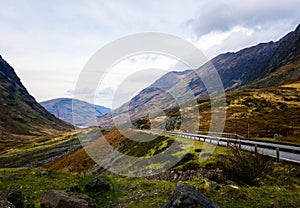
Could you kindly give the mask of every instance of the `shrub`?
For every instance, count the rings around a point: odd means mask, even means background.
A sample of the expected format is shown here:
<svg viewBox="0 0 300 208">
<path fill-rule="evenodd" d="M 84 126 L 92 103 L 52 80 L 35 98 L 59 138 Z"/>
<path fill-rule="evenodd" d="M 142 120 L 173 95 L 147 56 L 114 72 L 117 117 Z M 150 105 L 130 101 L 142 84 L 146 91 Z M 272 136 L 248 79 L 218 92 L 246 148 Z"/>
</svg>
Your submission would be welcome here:
<svg viewBox="0 0 300 208">
<path fill-rule="evenodd" d="M 270 158 L 265 156 L 245 151 L 239 149 L 236 144 L 231 150 L 232 154 L 226 155 L 223 161 L 218 164 L 219 168 L 222 169 L 224 174 L 228 179 L 244 185 L 256 185 L 256 181 L 257 177 L 263 173 L 269 166 Z"/>
<path fill-rule="evenodd" d="M 197 170 L 201 167 L 200 166 L 197 162 L 190 162 L 182 166 L 182 171 L 193 170 Z"/>
</svg>

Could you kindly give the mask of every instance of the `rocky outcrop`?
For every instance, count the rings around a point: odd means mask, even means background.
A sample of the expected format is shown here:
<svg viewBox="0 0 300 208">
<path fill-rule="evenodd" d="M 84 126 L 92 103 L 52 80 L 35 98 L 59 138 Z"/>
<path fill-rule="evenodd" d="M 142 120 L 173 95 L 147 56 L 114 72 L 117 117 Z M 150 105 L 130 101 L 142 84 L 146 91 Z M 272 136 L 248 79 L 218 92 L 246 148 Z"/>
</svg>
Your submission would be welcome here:
<svg viewBox="0 0 300 208">
<path fill-rule="evenodd" d="M 95 177 L 97 178 L 95 178 L 87 183 L 85 186 L 85 190 L 88 192 L 93 192 L 108 191 L 110 190 L 110 186 L 108 182 L 105 180 L 101 178 Z"/>
<path fill-rule="evenodd" d="M 2 199 L 0 196 L 0 207 L 3 208 L 16 208 L 13 204 L 6 199 Z"/>
<path fill-rule="evenodd" d="M 187 185 L 183 184 L 179 184 L 174 191 L 174 193 L 163 207 L 164 208 L 203 208 L 220 208 L 220 206 L 216 204 L 211 200 L 203 195 L 202 194 L 191 187 Z"/>
<path fill-rule="evenodd" d="M 202 169 L 194 170 L 180 171 L 168 170 L 156 175 L 146 177 L 147 179 L 162 180 L 176 182 L 185 181 L 190 180 L 194 178 L 207 178 L 211 180 L 218 182 L 216 183 L 227 184 L 231 184 L 232 182 L 227 179 L 224 175 L 222 170 L 217 168 L 218 169 Z"/>
<path fill-rule="evenodd" d="M 44 208 L 96 208 L 98 207 L 94 200 L 86 195 L 77 193 L 70 193 L 72 192 L 66 193 L 55 190 L 51 190 L 45 194 L 42 199 L 41 203 L 41 207 Z"/>
</svg>

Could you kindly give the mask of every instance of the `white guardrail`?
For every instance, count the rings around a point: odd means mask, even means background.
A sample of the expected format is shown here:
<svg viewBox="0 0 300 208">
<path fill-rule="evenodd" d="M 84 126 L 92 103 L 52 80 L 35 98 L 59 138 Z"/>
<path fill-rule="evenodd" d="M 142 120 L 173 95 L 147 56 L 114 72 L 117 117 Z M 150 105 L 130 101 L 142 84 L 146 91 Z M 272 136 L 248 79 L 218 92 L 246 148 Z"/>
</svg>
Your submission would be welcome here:
<svg viewBox="0 0 300 208">
<path fill-rule="evenodd" d="M 270 142 L 258 141 L 246 139 L 234 138 L 226 138 L 226 137 L 206 135 L 190 133 L 182 132 L 165 131 L 157 130 L 139 130 L 146 133 L 166 134 L 171 135 L 199 141 L 207 142 L 218 145 L 223 146 L 229 146 L 233 144 L 239 146 L 239 148 L 257 153 L 271 156 L 277 158 L 277 160 L 283 160 L 295 162 L 300 164 L 300 146 L 295 145 L 283 144 L 274 143 Z"/>
</svg>

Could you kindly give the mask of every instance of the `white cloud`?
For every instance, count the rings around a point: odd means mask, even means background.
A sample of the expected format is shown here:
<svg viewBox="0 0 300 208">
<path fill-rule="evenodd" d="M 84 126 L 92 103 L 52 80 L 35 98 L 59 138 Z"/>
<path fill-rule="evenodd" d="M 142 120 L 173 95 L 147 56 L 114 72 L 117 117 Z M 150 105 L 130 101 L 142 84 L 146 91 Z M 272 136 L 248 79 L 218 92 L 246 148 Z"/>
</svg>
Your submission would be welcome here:
<svg viewBox="0 0 300 208">
<path fill-rule="evenodd" d="M 275 40 L 294 28 L 300 19 L 299 4 L 297 0 L 259 1 L 240 1 L 234 0 L 222 1 L 196 0 L 176 1 L 172 0 L 160 1 L 96 1 L 92 0 L 82 1 L 60 1 L 56 0 L 50 1 L 29 0 L 25 1 L 8 1 L 0 0 L 1 5 L 6 5 L 0 8 L 0 54 L 13 66 L 30 93 L 39 101 L 57 97 L 64 97 L 73 95 L 70 90 L 74 88 L 80 72 L 89 58 L 100 48 L 111 41 L 129 34 L 140 32 L 152 31 L 169 33 L 190 40 L 198 46 L 211 58 L 221 52 L 232 51 L 264 41 Z M 153 67 L 169 68 L 179 70 L 186 68 L 169 60 L 160 58 L 154 55 L 143 57 L 135 57 L 110 73 L 103 86 L 107 91 L 105 101 L 98 100 L 99 104 L 110 106 L 111 100 L 108 95 L 120 85 L 127 78 L 141 69 Z M 140 88 L 150 83 L 149 79 L 155 79 L 155 76 L 148 76 L 140 79 Z M 128 90 L 133 94 L 133 90 Z"/>
<path fill-rule="evenodd" d="M 177 61 L 175 59 L 161 55 L 155 54 L 143 54 L 139 55 L 135 55 L 127 58 L 123 60 L 118 63 L 105 74 L 105 76 L 99 84 L 97 91 L 98 97 L 97 95 L 96 101 L 99 103 L 104 103 L 106 106 L 115 108 L 126 102 L 139 93 L 142 89 L 147 87 L 160 77 L 170 70 L 170 66 L 174 65 Z M 109 95 L 110 99 L 108 99 L 107 94 L 100 93 L 108 90 L 106 89 L 110 89 Z"/>
</svg>

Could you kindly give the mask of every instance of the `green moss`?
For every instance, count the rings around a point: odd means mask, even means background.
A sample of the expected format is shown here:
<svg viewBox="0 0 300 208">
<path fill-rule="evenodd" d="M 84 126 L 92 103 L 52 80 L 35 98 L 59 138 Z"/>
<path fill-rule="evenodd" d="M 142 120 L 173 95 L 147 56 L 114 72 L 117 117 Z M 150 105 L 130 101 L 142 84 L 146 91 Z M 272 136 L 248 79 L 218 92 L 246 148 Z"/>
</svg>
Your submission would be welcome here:
<svg viewBox="0 0 300 208">
<path fill-rule="evenodd" d="M 40 207 L 40 201 L 45 193 L 52 189 L 64 191 L 68 188 L 72 186 L 80 184 L 83 185 L 82 181 L 86 181 L 92 178 L 91 176 L 84 176 L 73 174 L 69 174 L 61 172 L 51 171 L 48 170 L 46 174 L 41 175 L 39 172 L 44 169 L 17 168 L 11 168 L 9 169 L 0 169 L 0 173 L 4 174 L 4 178 L 1 180 L 0 189 L 2 190 L 10 188 L 15 189 L 22 191 L 24 198 L 24 202 L 26 206 L 32 205 L 32 204 L 36 207 Z"/>
<path fill-rule="evenodd" d="M 125 207 L 161 207 L 166 201 L 176 186 L 174 183 L 165 181 L 149 180 L 142 178 L 131 178 L 112 174 L 110 175 L 103 177 L 111 183 L 111 190 L 107 192 L 95 193 L 84 193 L 95 199 L 97 203 L 100 207 L 115 207 L 119 204 L 127 205 Z M 71 186 L 77 185 L 84 191 L 84 185 L 95 176 L 64 173 L 63 172 L 49 171 L 43 176 L 39 176 L 39 172 L 44 169 L 13 168 L 9 169 L 0 169 L 0 173 L 5 175 L 1 182 L 0 190 L 4 190 L 10 188 L 22 191 L 24 198 L 25 207 L 40 207 L 40 201 L 45 193 L 52 189 L 64 191 Z"/>
</svg>

